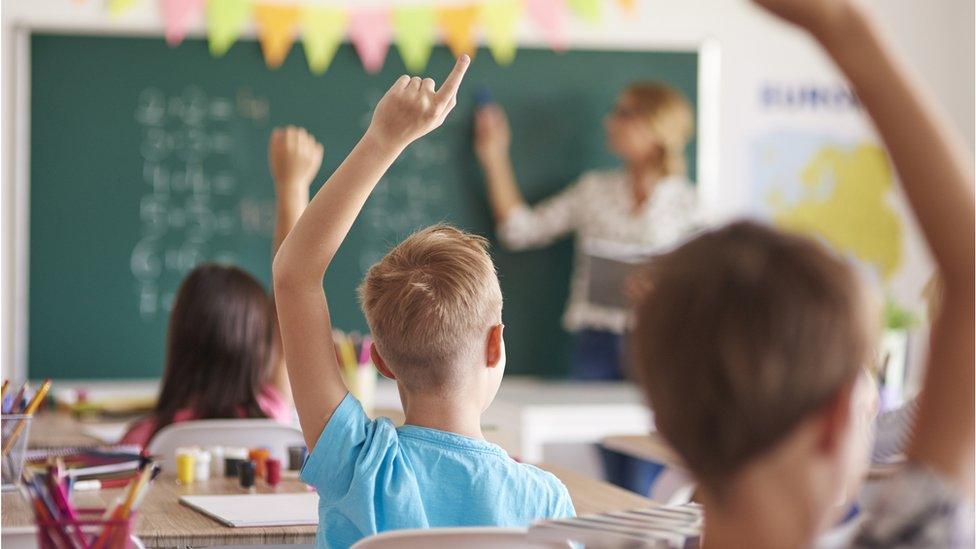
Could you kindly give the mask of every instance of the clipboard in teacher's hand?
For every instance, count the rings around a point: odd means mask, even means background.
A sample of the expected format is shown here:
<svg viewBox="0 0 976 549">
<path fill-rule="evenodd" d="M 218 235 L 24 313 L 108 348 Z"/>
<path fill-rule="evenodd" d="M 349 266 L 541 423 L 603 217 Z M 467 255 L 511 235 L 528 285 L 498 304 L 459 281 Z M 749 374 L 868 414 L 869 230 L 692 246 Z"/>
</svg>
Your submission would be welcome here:
<svg viewBox="0 0 976 549">
<path fill-rule="evenodd" d="M 588 268 L 587 293 L 588 302 L 592 305 L 614 309 L 626 309 L 631 305 L 624 290 L 628 278 L 642 268 L 650 257 L 662 250 L 643 245 L 625 244 L 593 239 L 587 239 L 580 247 Z"/>
</svg>

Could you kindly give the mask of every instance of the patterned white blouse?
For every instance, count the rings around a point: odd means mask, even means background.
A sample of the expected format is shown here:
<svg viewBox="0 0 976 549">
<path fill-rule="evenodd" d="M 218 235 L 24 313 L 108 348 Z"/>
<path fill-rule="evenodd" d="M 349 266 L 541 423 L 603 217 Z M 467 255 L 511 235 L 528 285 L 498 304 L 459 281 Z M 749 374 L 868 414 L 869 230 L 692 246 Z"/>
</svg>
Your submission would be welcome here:
<svg viewBox="0 0 976 549">
<path fill-rule="evenodd" d="M 639 250 L 641 256 L 663 251 L 680 243 L 703 223 L 694 186 L 683 177 L 670 177 L 659 182 L 639 210 L 635 211 L 631 188 L 626 173 L 621 171 L 596 171 L 586 173 L 574 184 L 533 207 L 519 206 L 497 228 L 497 235 L 502 245 L 511 250 L 519 250 L 542 247 L 571 232 L 575 233 L 575 252 L 570 294 L 563 320 L 564 327 L 570 331 L 592 329 L 622 333 L 630 326 L 631 315 L 626 307 L 595 303 L 590 294 L 591 249 L 614 249 L 629 253 Z"/>
</svg>

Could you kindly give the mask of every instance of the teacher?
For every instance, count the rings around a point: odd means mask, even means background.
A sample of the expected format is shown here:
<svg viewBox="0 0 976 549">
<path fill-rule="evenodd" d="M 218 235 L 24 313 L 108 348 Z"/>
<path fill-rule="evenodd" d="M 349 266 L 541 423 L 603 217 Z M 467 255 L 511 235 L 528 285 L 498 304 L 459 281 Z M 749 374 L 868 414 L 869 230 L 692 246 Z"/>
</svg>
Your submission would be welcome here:
<svg viewBox="0 0 976 549">
<path fill-rule="evenodd" d="M 628 299 L 641 293 L 641 278 L 628 273 L 627 268 L 636 259 L 675 245 L 695 227 L 699 210 L 694 188 L 686 176 L 684 150 L 693 132 L 693 115 L 689 103 L 678 91 L 658 82 L 637 82 L 625 87 L 604 123 L 608 148 L 623 164 L 619 169 L 583 173 L 576 182 L 533 207 L 528 205 L 520 192 L 509 155 L 510 128 L 502 107 L 491 103 L 478 109 L 475 116 L 475 152 L 486 178 L 490 203 L 501 244 L 511 251 L 543 247 L 569 232 L 575 235 L 574 262 L 569 300 L 563 318 L 564 328 L 575 334 L 576 344 L 572 365 L 572 377 L 582 380 L 619 380 L 624 378 L 622 338 L 631 321 Z"/>
</svg>

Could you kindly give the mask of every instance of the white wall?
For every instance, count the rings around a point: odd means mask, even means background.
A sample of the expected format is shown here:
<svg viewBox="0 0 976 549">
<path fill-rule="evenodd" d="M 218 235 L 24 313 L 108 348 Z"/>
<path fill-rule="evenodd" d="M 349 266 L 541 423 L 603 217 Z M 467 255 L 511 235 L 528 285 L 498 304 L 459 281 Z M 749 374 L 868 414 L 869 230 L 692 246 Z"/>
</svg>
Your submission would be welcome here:
<svg viewBox="0 0 976 549">
<path fill-rule="evenodd" d="M 742 0 L 641 0 L 640 18 L 626 20 L 610 8 L 611 17 L 598 29 L 577 25 L 572 29 L 573 43 L 655 47 L 714 37 L 722 49 L 719 86 L 719 183 L 713 202 L 732 213 L 748 208 L 749 192 L 748 139 L 755 126 L 755 106 L 760 83 L 773 79 L 835 84 L 840 78 L 808 38 L 777 23 Z M 13 280 L 17 271 L 16 254 L 14 176 L 12 162 L 23 143 L 14 140 L 12 91 L 17 88 L 12 29 L 23 22 L 38 27 L 96 29 L 100 32 L 162 34 L 155 0 L 141 0 L 131 12 L 116 20 L 110 20 L 100 0 L 2 0 L 2 154 L 0 160 L 3 206 L 0 210 L 2 231 L 3 287 L 2 346 L 3 376 L 7 376 L 16 355 L 12 347 L 15 331 L 24 327 L 14 324 L 14 291 L 23 292 L 23 280 Z M 946 0 L 936 3 L 913 0 L 878 0 L 873 2 L 909 59 L 933 88 L 972 147 L 974 140 L 974 0 Z M 916 274 L 895 290 L 908 302 L 915 299 L 928 267 L 916 241 L 908 255 Z M 864 126 L 863 120 L 825 115 L 816 124 Z M 527 24 L 521 31 L 525 41 L 538 43 L 539 38 Z"/>
</svg>

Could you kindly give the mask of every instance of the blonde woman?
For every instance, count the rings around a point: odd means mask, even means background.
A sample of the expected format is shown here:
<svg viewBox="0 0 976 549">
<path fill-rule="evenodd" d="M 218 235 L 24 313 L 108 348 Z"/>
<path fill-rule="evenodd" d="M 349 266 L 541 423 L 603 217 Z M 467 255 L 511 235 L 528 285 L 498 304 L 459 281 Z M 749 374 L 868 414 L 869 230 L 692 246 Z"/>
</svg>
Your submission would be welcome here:
<svg viewBox="0 0 976 549">
<path fill-rule="evenodd" d="M 508 249 L 519 250 L 542 247 L 569 233 L 575 235 L 575 254 L 570 297 L 563 319 L 564 327 L 577 336 L 571 376 L 585 380 L 618 380 L 623 378 L 621 337 L 631 322 L 627 296 L 640 293 L 636 277 L 614 277 L 616 263 L 599 260 L 608 256 L 636 257 L 675 245 L 692 229 L 698 212 L 695 190 L 686 177 L 684 150 L 693 132 L 693 115 L 689 103 L 678 91 L 658 82 L 637 82 L 623 89 L 613 110 L 604 118 L 608 149 L 623 163 L 620 170 L 586 172 L 572 185 L 535 206 L 527 205 L 518 187 L 509 154 L 510 129 L 502 107 L 492 104 L 479 108 L 475 118 L 475 151 L 484 172 L 499 241 Z"/>
<path fill-rule="evenodd" d="M 686 177 L 685 148 L 693 133 L 693 112 L 688 102 L 678 91 L 658 82 L 637 82 L 624 89 L 604 122 L 608 149 L 622 161 L 620 170 L 585 172 L 574 184 L 534 206 L 527 205 L 518 187 L 509 154 L 510 129 L 502 107 L 492 104 L 479 108 L 475 118 L 475 152 L 484 171 L 499 241 L 511 251 L 542 247 L 571 232 L 575 237 L 574 263 L 569 301 L 562 320 L 565 328 L 576 335 L 571 377 L 581 380 L 619 380 L 625 378 L 623 336 L 631 321 L 630 304 L 644 293 L 639 277 L 627 275 L 627 262 L 617 261 L 622 257 L 634 259 L 677 245 L 697 225 L 698 209 L 695 190 Z M 600 448 L 607 480 L 633 491 L 646 494 L 663 467 Z"/>
</svg>

